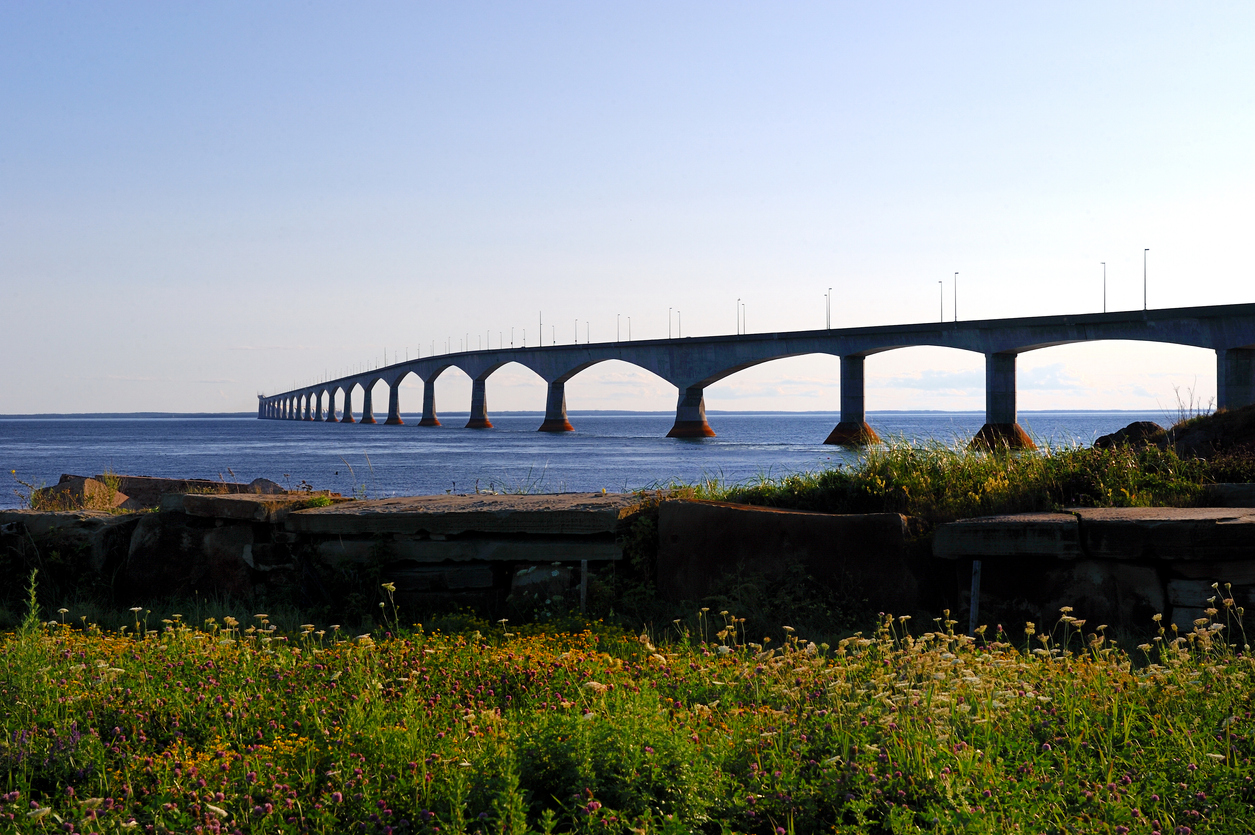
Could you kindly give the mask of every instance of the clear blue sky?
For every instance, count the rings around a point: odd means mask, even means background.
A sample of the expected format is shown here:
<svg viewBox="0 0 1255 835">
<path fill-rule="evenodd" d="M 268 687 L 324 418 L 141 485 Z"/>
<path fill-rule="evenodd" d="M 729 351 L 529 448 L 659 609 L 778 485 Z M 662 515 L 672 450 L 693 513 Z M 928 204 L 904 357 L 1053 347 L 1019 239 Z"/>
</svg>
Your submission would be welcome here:
<svg viewBox="0 0 1255 835">
<path fill-rule="evenodd" d="M 36 3 L 0 4 L 0 357 L 0 411 L 253 410 L 257 395 L 399 352 L 505 332 L 534 343 L 539 312 L 559 338 L 613 339 L 618 314 L 636 338 L 665 336 L 668 307 L 681 310 L 685 335 L 734 332 L 736 298 L 743 298 L 751 332 L 822 327 L 824 290 L 834 287 L 834 326 L 923 321 L 938 317 L 938 280 L 951 318 L 954 271 L 962 319 L 1099 310 L 1105 260 L 1110 309 L 1142 306 L 1142 249 L 1148 246 L 1151 307 L 1254 301 L 1255 3 L 308 3 Z M 1195 349 L 1116 343 L 1029 352 L 1020 359 L 1021 408 L 1175 408 L 1175 390 L 1214 395 L 1214 356 Z M 867 362 L 868 408 L 983 408 L 983 358 L 943 349 L 912 349 L 875 356 Z M 837 409 L 838 360 L 804 357 L 744 371 L 707 390 L 708 408 Z M 567 384 L 570 408 L 674 408 L 673 387 L 625 364 L 603 364 Z M 491 409 L 544 409 L 544 383 L 513 365 L 489 379 Z M 451 372 L 439 384 L 442 411 L 465 409 L 470 382 Z M 415 387 L 402 407 L 422 406 Z"/>
</svg>

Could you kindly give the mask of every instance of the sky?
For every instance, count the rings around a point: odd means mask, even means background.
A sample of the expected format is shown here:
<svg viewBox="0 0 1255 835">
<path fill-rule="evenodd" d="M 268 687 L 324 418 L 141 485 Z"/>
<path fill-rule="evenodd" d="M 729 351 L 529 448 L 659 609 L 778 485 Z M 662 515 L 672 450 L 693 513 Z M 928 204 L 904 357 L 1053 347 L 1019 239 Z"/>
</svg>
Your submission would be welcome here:
<svg viewBox="0 0 1255 835">
<path fill-rule="evenodd" d="M 257 398 L 367 363 L 505 338 L 586 339 L 666 336 L 669 309 L 679 310 L 684 335 L 735 333 L 738 298 L 751 333 L 823 327 L 825 292 L 832 287 L 834 328 L 953 319 L 970 319 L 1102 311 L 1104 261 L 1108 310 L 1142 306 L 1144 248 L 1147 302 L 1154 307 L 1255 302 L 1252 231 L 1255 226 L 1255 3 L 790 3 L 61 3 L 0 3 L 0 412 L 254 411 Z M 1020 409 L 1164 409 L 1215 397 L 1214 352 L 1146 343 L 1092 343 L 1032 351 L 1019 357 Z M 916 347 L 875 355 L 866 361 L 867 409 L 983 409 L 983 356 L 954 350 Z M 840 361 L 817 355 L 768 363 L 729 377 L 705 391 L 710 409 L 837 410 Z M 566 384 L 569 409 L 674 409 L 676 388 L 649 373 L 619 362 L 594 366 Z M 529 370 L 510 364 L 488 379 L 489 410 L 544 410 L 545 384 Z M 441 412 L 465 411 L 471 382 L 453 369 L 436 386 Z M 411 376 L 402 410 L 421 410 L 421 385 Z"/>
</svg>

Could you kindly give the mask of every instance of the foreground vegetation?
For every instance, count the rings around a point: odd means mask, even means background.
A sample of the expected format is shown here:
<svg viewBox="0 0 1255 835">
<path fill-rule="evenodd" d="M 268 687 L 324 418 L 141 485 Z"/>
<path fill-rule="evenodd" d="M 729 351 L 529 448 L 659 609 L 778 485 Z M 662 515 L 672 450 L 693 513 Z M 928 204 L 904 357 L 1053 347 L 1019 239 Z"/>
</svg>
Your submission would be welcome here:
<svg viewBox="0 0 1255 835">
<path fill-rule="evenodd" d="M 934 522 L 984 515 L 1055 510 L 1070 507 L 1192 506 L 1202 502 L 1207 484 L 1255 481 L 1255 457 L 1231 456 L 1208 459 L 1180 457 L 1172 448 L 1121 446 L 1111 448 L 1067 447 L 1015 452 L 1005 450 L 973 451 L 960 445 L 892 443 L 869 448 L 856 465 L 774 478 L 766 475 L 750 483 L 729 485 L 711 481 L 689 487 L 678 485 L 671 488 L 700 498 L 835 513 L 900 512 Z"/>
<path fill-rule="evenodd" d="M 1227 598 L 1187 637 L 1167 630 L 1129 656 L 1066 611 L 1053 631 L 1012 645 L 1000 632 L 961 637 L 946 619 L 921 632 L 904 619 L 884 618 L 874 633 L 819 647 L 794 632 L 778 649 L 753 642 L 733 614 L 702 612 L 693 631 L 632 635 L 595 623 L 578 632 L 545 634 L 500 623 L 455 636 L 395 624 L 358 636 L 308 625 L 284 635 L 262 614 L 192 627 L 176 617 L 150 631 L 137 611 L 132 628 L 107 634 L 63 611 L 51 625 L 32 618 L 0 642 L 0 832 L 346 832 L 395 833 L 660 832 L 845 833 L 974 832 L 1234 833 L 1252 831 L 1253 776 L 1250 650 L 1230 648 L 1225 636 L 1243 641 L 1239 610 Z"/>
</svg>

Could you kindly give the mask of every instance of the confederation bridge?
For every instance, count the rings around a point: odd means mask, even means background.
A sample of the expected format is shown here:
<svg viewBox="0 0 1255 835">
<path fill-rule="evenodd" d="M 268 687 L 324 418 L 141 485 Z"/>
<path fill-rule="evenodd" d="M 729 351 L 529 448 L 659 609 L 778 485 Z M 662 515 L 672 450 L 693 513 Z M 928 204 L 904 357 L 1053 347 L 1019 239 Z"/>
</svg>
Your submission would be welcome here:
<svg viewBox="0 0 1255 835">
<path fill-rule="evenodd" d="M 1159 342 L 1213 349 L 1217 355 L 1217 408 L 1230 409 L 1255 403 L 1255 304 L 1244 304 L 1078 315 L 1034 317 L 923 324 L 547 346 L 461 352 L 414 359 L 271 396 L 259 395 L 258 418 L 354 423 L 354 390 L 363 390 L 360 423 L 376 423 L 371 389 L 381 380 L 390 387 L 386 424 L 401 425 L 400 386 L 411 373 L 424 382 L 422 426 L 440 426 L 435 401 L 435 381 L 449 367 L 458 367 L 473 380 L 468 428 L 491 429 L 487 405 L 487 381 L 497 369 L 513 361 L 530 369 L 549 383 L 545 417 L 538 430 L 549 432 L 573 431 L 566 412 L 565 384 L 576 375 L 599 362 L 616 359 L 644 368 L 676 386 L 679 393 L 675 422 L 667 437 L 694 438 L 715 436 L 705 417 L 704 388 L 752 366 L 778 359 L 813 354 L 837 355 L 840 359 L 840 420 L 824 443 L 860 446 L 880 440 L 865 420 L 864 359 L 870 355 L 903 347 L 926 346 L 953 348 L 984 354 L 986 369 L 986 419 L 973 444 L 1033 447 L 1033 442 L 1017 423 L 1016 364 L 1018 354 L 1042 348 L 1086 341 L 1111 340 Z"/>
</svg>

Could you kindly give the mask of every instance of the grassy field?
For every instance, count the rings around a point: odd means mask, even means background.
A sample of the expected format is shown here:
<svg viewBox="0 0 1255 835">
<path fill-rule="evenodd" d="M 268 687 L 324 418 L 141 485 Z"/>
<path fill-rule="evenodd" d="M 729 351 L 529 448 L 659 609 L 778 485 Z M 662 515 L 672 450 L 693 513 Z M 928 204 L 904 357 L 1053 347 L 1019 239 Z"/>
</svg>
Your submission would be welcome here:
<svg viewBox="0 0 1255 835">
<path fill-rule="evenodd" d="M 875 632 L 819 647 L 794 632 L 781 645 L 756 643 L 733 613 L 702 612 L 691 630 L 674 625 L 667 634 L 633 635 L 595 623 L 580 632 L 547 634 L 501 622 L 456 636 L 392 624 L 365 636 L 309 625 L 284 635 L 262 614 L 192 626 L 175 617 L 150 629 L 139 611 L 131 628 L 107 634 L 63 611 L 52 624 L 32 618 L 0 641 L 0 832 L 630 833 L 988 832 L 1229 833 L 1253 831 L 1252 662 L 1236 609 L 1220 589 L 1214 614 L 1187 637 L 1168 631 L 1129 655 L 1071 614 L 1015 646 L 987 630 L 974 639 L 954 634 L 952 620 L 919 625 L 887 616 Z"/>
</svg>

